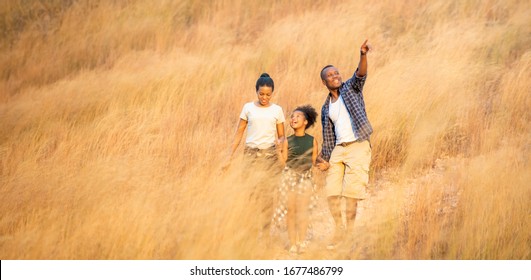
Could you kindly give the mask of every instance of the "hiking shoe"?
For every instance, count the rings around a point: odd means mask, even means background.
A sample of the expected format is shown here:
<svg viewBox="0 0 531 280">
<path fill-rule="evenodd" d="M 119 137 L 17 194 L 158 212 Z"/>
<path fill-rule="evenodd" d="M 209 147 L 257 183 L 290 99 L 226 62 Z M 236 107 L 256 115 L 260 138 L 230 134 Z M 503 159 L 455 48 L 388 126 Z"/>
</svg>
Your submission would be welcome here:
<svg viewBox="0 0 531 280">
<path fill-rule="evenodd" d="M 306 250 L 308 246 L 308 241 L 304 241 L 300 243 L 299 246 L 299 253 L 304 253 Z"/>
<path fill-rule="evenodd" d="M 343 240 L 345 238 L 346 232 L 345 228 L 342 226 L 338 226 L 340 227 L 336 227 L 333 240 L 327 245 L 327 249 L 332 250 L 336 249 L 336 248 Z"/>
<path fill-rule="evenodd" d="M 296 245 L 292 245 L 289 250 L 289 253 L 292 254 L 297 254 L 298 252 L 297 246 Z"/>
<path fill-rule="evenodd" d="M 338 245 L 334 242 L 332 242 L 330 243 L 325 247 L 329 250 L 334 250 L 337 246 Z"/>
</svg>

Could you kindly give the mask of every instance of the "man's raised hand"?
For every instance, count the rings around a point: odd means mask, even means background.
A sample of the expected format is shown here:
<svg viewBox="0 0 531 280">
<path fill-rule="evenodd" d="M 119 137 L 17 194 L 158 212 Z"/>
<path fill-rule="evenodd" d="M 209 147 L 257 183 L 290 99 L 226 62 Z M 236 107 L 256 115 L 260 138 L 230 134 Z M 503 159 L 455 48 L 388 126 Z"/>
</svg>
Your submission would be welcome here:
<svg viewBox="0 0 531 280">
<path fill-rule="evenodd" d="M 361 46 L 360 49 L 361 54 L 363 55 L 370 51 L 372 48 L 372 46 L 366 42 L 368 42 L 368 39 L 366 39 Z"/>
</svg>

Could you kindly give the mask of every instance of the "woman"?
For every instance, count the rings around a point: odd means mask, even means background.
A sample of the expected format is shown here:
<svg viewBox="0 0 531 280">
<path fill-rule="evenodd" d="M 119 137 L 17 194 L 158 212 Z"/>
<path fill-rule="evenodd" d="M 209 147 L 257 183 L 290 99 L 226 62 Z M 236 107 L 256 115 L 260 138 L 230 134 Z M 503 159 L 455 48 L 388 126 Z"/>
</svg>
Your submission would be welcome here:
<svg viewBox="0 0 531 280">
<path fill-rule="evenodd" d="M 262 226 L 261 230 L 268 232 L 271 221 L 273 209 L 273 195 L 277 178 L 280 172 L 280 167 L 278 155 L 285 139 L 284 128 L 285 117 L 282 108 L 275 104 L 270 102 L 274 94 L 274 81 L 267 73 L 263 73 L 258 79 L 256 83 L 256 91 L 257 99 L 245 104 L 241 112 L 238 126 L 230 152 L 229 159 L 225 165 L 224 170 L 228 167 L 241 140 L 246 129 L 247 133 L 244 152 L 245 158 L 249 163 L 248 167 L 258 172 L 252 172 L 253 175 L 261 176 L 260 183 L 256 187 L 253 193 L 252 199 L 260 208 L 260 216 L 259 220 Z"/>
</svg>

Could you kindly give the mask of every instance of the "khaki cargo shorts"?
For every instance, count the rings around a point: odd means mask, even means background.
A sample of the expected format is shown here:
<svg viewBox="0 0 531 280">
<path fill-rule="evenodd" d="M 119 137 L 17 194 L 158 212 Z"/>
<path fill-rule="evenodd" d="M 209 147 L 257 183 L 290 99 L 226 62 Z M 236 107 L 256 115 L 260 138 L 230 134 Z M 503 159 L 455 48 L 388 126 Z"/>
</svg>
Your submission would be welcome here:
<svg viewBox="0 0 531 280">
<path fill-rule="evenodd" d="M 354 142 L 345 146 L 339 145 L 335 146 L 332 152 L 330 160 L 330 166 L 327 173 L 325 189 L 327 196 L 343 196 L 351 198 L 362 199 L 368 198 L 367 187 L 369 179 L 369 168 L 371 160 L 371 147 L 367 140 L 362 142 Z"/>
</svg>

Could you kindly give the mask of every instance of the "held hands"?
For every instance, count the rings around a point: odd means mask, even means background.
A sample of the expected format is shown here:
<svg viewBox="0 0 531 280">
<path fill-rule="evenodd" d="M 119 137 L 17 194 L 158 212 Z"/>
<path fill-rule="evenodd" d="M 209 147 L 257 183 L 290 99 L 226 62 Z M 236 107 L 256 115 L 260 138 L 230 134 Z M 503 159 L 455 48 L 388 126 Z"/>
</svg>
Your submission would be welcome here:
<svg viewBox="0 0 531 280">
<path fill-rule="evenodd" d="M 283 145 L 285 138 L 281 137 L 282 138 L 277 138 L 275 141 L 275 146 L 277 150 L 281 152 L 283 147 Z"/>
<path fill-rule="evenodd" d="M 275 145 L 277 153 L 278 158 L 281 166 L 283 167 L 286 163 L 287 159 L 287 143 L 284 142 L 286 141 L 285 137 L 280 137 L 275 141 Z"/>
<path fill-rule="evenodd" d="M 317 163 L 316 165 L 318 166 L 316 167 L 320 169 L 318 170 L 324 171 L 329 170 L 327 169 L 331 166 L 330 165 L 329 163 L 325 161 L 326 162 Z"/>
<path fill-rule="evenodd" d="M 324 171 L 328 170 L 329 166 L 330 168 L 330 163 L 326 161 L 319 156 L 316 161 L 316 166 L 319 170 Z"/>
</svg>

